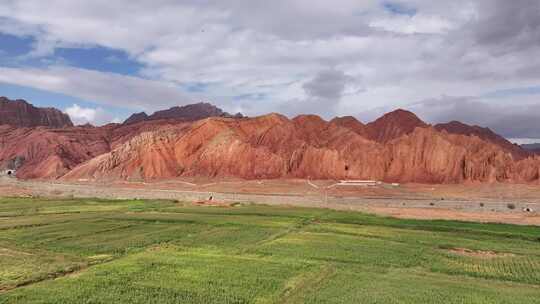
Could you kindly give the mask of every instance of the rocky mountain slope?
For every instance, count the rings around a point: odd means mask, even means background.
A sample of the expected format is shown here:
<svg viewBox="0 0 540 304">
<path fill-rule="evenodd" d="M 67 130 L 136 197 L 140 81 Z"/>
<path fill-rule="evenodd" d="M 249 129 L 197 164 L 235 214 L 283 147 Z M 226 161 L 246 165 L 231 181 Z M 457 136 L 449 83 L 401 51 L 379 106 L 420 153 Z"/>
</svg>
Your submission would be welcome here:
<svg viewBox="0 0 540 304">
<path fill-rule="evenodd" d="M 5 97 L 0 97 L 0 125 L 9 125 L 17 127 L 29 127 L 44 126 L 60 128 L 74 126 L 68 115 L 54 108 L 37 108 L 23 100 L 10 100 Z"/>
<path fill-rule="evenodd" d="M 138 124 L 124 126 L 117 124 L 111 124 L 101 127 L 84 126 L 61 128 L 38 127 L 34 128 L 22 128 L 6 125 L 0 125 L 0 169 L 16 169 L 18 178 L 57 178 L 65 174 L 78 165 L 95 157 L 109 152 L 140 133 L 169 127 L 166 122 L 143 122 Z"/>
<path fill-rule="evenodd" d="M 512 182 L 538 182 L 540 170 L 540 159 L 532 158 L 516 161 L 511 154 L 495 144 L 475 136 L 468 136 L 443 132 L 425 124 L 421 124 L 413 129 L 400 127 L 393 123 L 388 126 L 380 125 L 383 129 L 376 138 L 381 142 L 360 135 L 352 128 L 341 126 L 335 121 L 329 123 L 316 116 L 310 115 L 299 116 L 291 120 L 278 114 L 268 115 L 246 119 L 210 118 L 168 129 L 140 134 L 112 151 L 86 162 L 65 175 L 65 179 L 95 178 L 102 179 L 153 179 L 200 175 L 213 177 L 232 176 L 253 179 L 295 177 L 318 179 L 373 179 L 396 182 L 457 183 L 470 181 L 487 182 L 505 181 Z M 388 114 L 399 117 L 402 112 Z"/>
<path fill-rule="evenodd" d="M 506 151 L 511 153 L 517 159 L 522 159 L 527 157 L 531 154 L 529 152 L 518 145 L 514 145 L 503 137 L 495 133 L 491 129 L 477 126 L 472 126 L 456 121 L 452 121 L 448 123 L 438 124 L 433 127 L 440 131 L 444 130 L 449 133 L 456 134 L 471 136 L 476 136 L 484 140 L 492 143 L 499 146 Z"/>
<path fill-rule="evenodd" d="M 380 118 L 366 125 L 366 128 L 370 139 L 382 143 L 386 143 L 394 139 L 413 132 L 417 127 L 423 128 L 427 127 L 427 124 L 419 119 L 414 113 L 402 109 L 398 109 L 384 115 Z"/>
<path fill-rule="evenodd" d="M 365 124 L 359 121 L 355 118 L 351 116 L 346 116 L 342 117 L 337 117 L 331 120 L 330 124 L 347 128 L 361 136 L 366 138 L 370 138 L 369 130 L 368 129 Z"/>
<path fill-rule="evenodd" d="M 45 109 L 37 108 L 23 101 L 12 101 L 5 99 L 0 99 L 0 110 L 4 100 L 10 112 L 1 112 L 11 117 L 21 118 L 17 120 L 10 118 L 9 123 L 0 124 L 0 169 L 17 169 L 17 177 L 22 178 L 57 178 L 65 174 L 78 165 L 95 157 L 109 152 L 121 144 L 143 132 L 154 131 L 163 128 L 171 128 L 185 121 L 192 121 L 201 117 L 220 116 L 227 116 L 228 114 L 215 106 L 201 103 L 182 107 L 176 107 L 148 116 L 144 113 L 135 114 L 123 124 L 111 124 L 100 127 L 95 127 L 88 125 L 73 127 L 70 117 L 56 109 Z M 28 109 L 17 112 L 30 115 L 20 115 L 12 113 L 12 109 L 18 108 Z M 33 120 L 33 117 L 39 117 L 45 114 L 49 115 L 38 124 L 39 120 Z M 59 119 L 53 120 L 58 114 L 58 118 L 65 119 L 66 123 Z"/>
<path fill-rule="evenodd" d="M 180 119 L 161 114 L 152 119 L 145 115 L 124 124 L 110 124 L 102 127 L 32 128 L 0 126 L 0 166 L 19 164 L 17 176 L 21 178 L 60 178 L 69 180 L 90 179 L 160 179 L 184 176 L 235 177 L 250 179 L 278 178 L 345 179 L 372 179 L 395 182 L 448 183 L 477 182 L 515 182 L 538 183 L 540 178 L 540 158 L 527 154 L 517 158 L 515 150 L 499 137 L 483 129 L 455 123 L 430 126 L 408 111 L 396 110 L 369 124 L 364 124 L 351 117 L 336 118 L 328 122 L 315 115 L 301 115 L 291 119 L 276 113 L 250 118 L 222 117 L 219 111 L 188 114 L 189 119 Z M 219 116 L 196 120 L 197 115 L 204 115 Z"/>
</svg>

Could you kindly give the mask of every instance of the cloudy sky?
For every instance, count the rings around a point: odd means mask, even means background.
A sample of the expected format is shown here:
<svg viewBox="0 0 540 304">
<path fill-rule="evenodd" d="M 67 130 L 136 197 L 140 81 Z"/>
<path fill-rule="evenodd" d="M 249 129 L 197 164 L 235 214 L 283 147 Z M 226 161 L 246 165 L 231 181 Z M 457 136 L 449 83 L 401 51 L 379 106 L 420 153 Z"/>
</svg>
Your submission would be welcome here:
<svg viewBox="0 0 540 304">
<path fill-rule="evenodd" d="M 354 115 L 365 122 L 398 107 L 412 110 L 428 122 L 456 120 L 490 127 L 508 138 L 540 138 L 540 0 L 460 0 L 448 1 L 414 0 L 379 1 L 373 0 L 152 0 L 97 0 L 91 1 L 59 0 L 1 0 L 0 5 L 0 94 L 12 98 L 24 98 L 39 106 L 55 106 L 69 113 L 77 123 L 89 122 L 97 124 L 123 119 L 135 111 L 151 111 L 199 101 L 209 101 L 231 112 L 242 112 L 250 116 L 270 112 L 280 112 L 291 116 L 301 113 L 316 113 L 327 119 L 339 115 Z"/>
</svg>

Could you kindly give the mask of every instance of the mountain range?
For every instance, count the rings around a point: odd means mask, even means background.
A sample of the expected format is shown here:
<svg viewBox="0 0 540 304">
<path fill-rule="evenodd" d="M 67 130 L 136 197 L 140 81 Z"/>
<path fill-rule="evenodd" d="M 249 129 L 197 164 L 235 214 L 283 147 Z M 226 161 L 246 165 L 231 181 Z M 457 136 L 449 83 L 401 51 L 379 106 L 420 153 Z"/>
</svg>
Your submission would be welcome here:
<svg viewBox="0 0 540 304">
<path fill-rule="evenodd" d="M 535 143 L 531 144 L 525 144 L 521 145 L 521 147 L 530 153 L 532 153 L 540 155 L 540 143 Z"/>
<path fill-rule="evenodd" d="M 240 113 L 232 115 L 209 103 L 202 103 L 191 104 L 184 106 L 173 107 L 169 109 L 155 112 L 152 115 L 148 115 L 144 112 L 136 113 L 132 115 L 126 120 L 125 119 L 124 124 L 130 124 L 144 121 L 168 119 L 191 121 L 211 117 L 228 117 L 241 118 L 244 116 Z"/>
<path fill-rule="evenodd" d="M 447 183 L 480 182 L 503 182 L 538 183 L 540 179 L 540 157 L 508 141 L 487 128 L 471 126 L 455 121 L 443 124 L 429 125 L 418 118 L 414 113 L 399 109 L 389 113 L 372 122 L 365 124 L 352 117 L 339 117 L 327 121 L 315 115 L 301 115 L 291 119 L 276 113 L 247 118 L 239 114 L 231 115 L 208 103 L 201 103 L 157 112 L 151 115 L 144 113 L 134 114 L 122 124 L 110 124 L 100 127 L 86 126 L 73 126 L 68 116 L 57 110 L 36 108 L 23 101 L 8 101 L 4 97 L 1 109 L 9 108 L 17 119 L 0 118 L 0 169 L 9 167 L 16 169 L 18 178 L 36 178 L 74 180 L 85 179 L 111 180 L 116 179 L 145 180 L 172 178 L 186 176 L 235 177 L 250 179 L 285 178 L 334 179 L 372 179 L 390 182 Z"/>
</svg>

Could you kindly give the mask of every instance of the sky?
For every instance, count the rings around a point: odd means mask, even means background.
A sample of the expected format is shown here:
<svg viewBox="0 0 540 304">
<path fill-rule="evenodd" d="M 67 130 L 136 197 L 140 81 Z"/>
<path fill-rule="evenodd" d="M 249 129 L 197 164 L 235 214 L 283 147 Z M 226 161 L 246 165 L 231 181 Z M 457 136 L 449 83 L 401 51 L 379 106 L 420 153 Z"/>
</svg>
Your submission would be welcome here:
<svg viewBox="0 0 540 304">
<path fill-rule="evenodd" d="M 410 110 L 429 123 L 445 122 L 455 120 L 489 127 L 503 136 L 522 142 L 540 139 L 540 0 L 465 0 L 443 1 L 421 0 L 384 1 L 380 0 L 152 0 L 93 0 L 1 0 L 0 5 L 0 96 L 25 99 L 38 106 L 54 106 L 70 114 L 76 124 L 89 123 L 98 125 L 127 118 L 133 112 L 152 112 L 173 106 L 203 101 L 212 103 L 231 113 L 241 112 L 249 117 L 276 111 L 292 117 L 298 114 L 317 114 L 326 119 L 351 114 L 366 123 L 393 109 L 402 108 Z"/>
</svg>

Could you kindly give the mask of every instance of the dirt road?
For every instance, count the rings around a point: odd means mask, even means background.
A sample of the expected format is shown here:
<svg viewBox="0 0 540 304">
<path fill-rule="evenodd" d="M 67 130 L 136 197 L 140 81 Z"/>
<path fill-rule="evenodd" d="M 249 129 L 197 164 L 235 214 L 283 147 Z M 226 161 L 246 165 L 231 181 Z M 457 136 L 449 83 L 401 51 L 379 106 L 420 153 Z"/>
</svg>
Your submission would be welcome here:
<svg viewBox="0 0 540 304">
<path fill-rule="evenodd" d="M 404 218 L 435 219 L 445 219 L 488 222 L 500 222 L 527 225 L 540 225 L 540 194 L 531 193 L 527 185 L 512 188 L 514 192 L 502 198 L 498 193 L 504 192 L 504 185 L 492 185 L 491 192 L 484 185 L 470 186 L 468 191 L 461 186 L 453 186 L 409 185 L 394 187 L 329 188 L 331 181 L 307 181 L 303 180 L 275 181 L 210 181 L 206 180 L 172 181 L 149 183 L 138 182 L 96 183 L 89 182 L 67 183 L 44 181 L 21 181 L 4 177 L 0 182 L 0 196 L 90 197 L 113 199 L 173 199 L 181 201 L 206 201 L 252 203 L 327 208 L 342 210 L 355 210 Z"/>
</svg>

